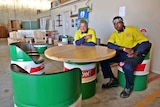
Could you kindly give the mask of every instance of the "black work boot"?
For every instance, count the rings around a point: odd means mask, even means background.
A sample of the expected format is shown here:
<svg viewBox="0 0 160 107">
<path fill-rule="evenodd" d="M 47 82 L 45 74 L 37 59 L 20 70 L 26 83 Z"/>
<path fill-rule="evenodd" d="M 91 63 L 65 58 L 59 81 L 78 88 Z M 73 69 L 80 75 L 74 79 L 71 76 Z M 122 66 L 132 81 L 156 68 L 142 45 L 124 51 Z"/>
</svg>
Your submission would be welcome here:
<svg viewBox="0 0 160 107">
<path fill-rule="evenodd" d="M 130 95 L 133 89 L 131 85 L 131 88 L 127 89 L 126 87 L 120 94 L 120 97 L 123 98 L 128 98 Z"/>
<path fill-rule="evenodd" d="M 110 81 L 107 83 L 102 85 L 102 88 L 107 88 L 118 87 L 119 85 L 118 84 L 118 80 L 115 78 L 110 78 Z"/>
</svg>

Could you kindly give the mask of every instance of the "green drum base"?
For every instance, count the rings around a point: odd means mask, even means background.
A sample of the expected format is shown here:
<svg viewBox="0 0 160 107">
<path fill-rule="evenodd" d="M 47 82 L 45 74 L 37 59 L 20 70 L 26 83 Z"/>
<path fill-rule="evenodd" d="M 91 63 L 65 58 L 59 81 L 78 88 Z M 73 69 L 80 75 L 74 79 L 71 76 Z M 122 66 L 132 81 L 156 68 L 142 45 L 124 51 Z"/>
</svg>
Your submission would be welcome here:
<svg viewBox="0 0 160 107">
<path fill-rule="evenodd" d="M 47 48 L 47 46 L 41 47 L 43 46 L 37 47 L 39 46 L 35 46 L 35 48 L 38 52 L 40 54 L 44 54 L 44 52 Z"/>
<path fill-rule="evenodd" d="M 88 83 L 82 83 L 82 100 L 90 98 L 94 96 L 96 91 L 96 80 L 94 80 Z"/>
<path fill-rule="evenodd" d="M 133 91 L 142 91 L 146 89 L 147 87 L 147 85 L 148 75 L 134 75 L 134 80 L 133 84 L 134 82 Z M 118 70 L 118 76 L 119 86 L 124 87 L 125 87 L 126 83 L 125 77 L 124 73 Z"/>
</svg>

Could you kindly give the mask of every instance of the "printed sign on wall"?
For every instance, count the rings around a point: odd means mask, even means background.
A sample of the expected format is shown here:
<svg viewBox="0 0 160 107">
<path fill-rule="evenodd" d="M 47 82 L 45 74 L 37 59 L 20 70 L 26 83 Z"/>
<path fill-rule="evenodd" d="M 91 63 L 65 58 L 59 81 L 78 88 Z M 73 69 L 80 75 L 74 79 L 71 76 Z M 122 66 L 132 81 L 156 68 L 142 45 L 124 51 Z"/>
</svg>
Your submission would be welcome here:
<svg viewBox="0 0 160 107">
<path fill-rule="evenodd" d="M 85 8 L 80 8 L 78 12 L 78 18 L 77 29 L 78 29 L 81 18 L 82 19 L 86 20 L 86 22 L 88 22 L 89 12 L 88 11 L 88 7 L 83 7 Z"/>
</svg>

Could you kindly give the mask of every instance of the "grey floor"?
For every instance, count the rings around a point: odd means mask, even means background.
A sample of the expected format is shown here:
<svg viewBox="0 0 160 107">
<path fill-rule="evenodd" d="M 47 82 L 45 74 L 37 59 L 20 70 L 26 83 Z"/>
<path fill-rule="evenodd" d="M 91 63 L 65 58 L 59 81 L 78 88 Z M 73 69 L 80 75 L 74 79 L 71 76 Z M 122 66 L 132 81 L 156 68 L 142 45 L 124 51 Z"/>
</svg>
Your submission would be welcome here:
<svg viewBox="0 0 160 107">
<path fill-rule="evenodd" d="M 136 104 L 147 98 L 151 99 L 152 100 L 145 101 L 145 106 L 138 106 L 141 107 L 160 107 L 160 95 L 157 95 L 156 93 L 156 97 L 153 99 L 150 97 L 149 96 L 153 94 L 155 91 L 160 90 L 160 78 L 153 81 L 149 83 L 147 89 L 143 91 L 136 92 L 132 92 L 131 96 L 129 98 L 123 99 L 119 97 L 119 93 L 123 90 L 122 89 L 121 87 L 109 89 L 102 89 L 101 86 L 103 82 L 109 81 L 103 79 L 101 72 L 98 75 L 98 81 L 96 85 L 96 92 L 95 96 L 89 99 L 85 100 L 82 101 L 82 106 L 85 107 L 137 107 Z M 12 98 L 13 94 L 12 93 L 12 88 L 10 70 L 10 65 L 9 48 L 7 44 L 7 40 L 5 39 L 0 39 L 0 107 L 13 107 L 13 103 Z M 55 72 L 61 71 L 63 70 L 63 66 L 62 62 L 52 61 L 48 59 L 45 58 L 45 71 L 47 71 L 49 73 L 54 71 Z M 149 78 L 159 75 L 154 73 L 150 73 L 149 76 Z M 43 57 L 45 57 L 44 54 Z"/>
</svg>

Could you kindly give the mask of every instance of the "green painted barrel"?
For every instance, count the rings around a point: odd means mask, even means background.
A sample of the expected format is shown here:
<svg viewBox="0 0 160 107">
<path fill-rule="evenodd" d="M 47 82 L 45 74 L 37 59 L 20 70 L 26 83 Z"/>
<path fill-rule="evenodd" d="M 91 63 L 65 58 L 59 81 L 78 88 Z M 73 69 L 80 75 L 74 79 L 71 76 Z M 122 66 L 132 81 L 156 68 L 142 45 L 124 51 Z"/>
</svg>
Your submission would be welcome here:
<svg viewBox="0 0 160 107">
<path fill-rule="evenodd" d="M 90 98 L 94 96 L 96 91 L 96 73 L 97 75 L 96 70 L 96 63 L 80 63 L 68 62 L 64 62 L 64 70 L 66 71 L 70 69 L 76 68 L 80 68 L 82 72 L 82 98 L 83 100 L 86 99 Z"/>
<path fill-rule="evenodd" d="M 30 56 L 20 48 L 15 45 L 11 45 L 9 46 L 10 48 L 10 54 L 11 64 L 16 64 L 21 67 L 25 70 L 30 74 L 43 74 L 44 72 L 44 66 L 43 62 L 41 63 L 36 64 Z"/>
<path fill-rule="evenodd" d="M 134 74 L 133 89 L 135 91 L 142 91 L 146 89 L 147 87 L 148 82 L 148 78 L 150 63 L 150 52 L 145 58 L 142 63 L 137 65 L 135 68 Z M 119 84 L 121 87 L 125 87 L 126 86 L 126 82 L 125 75 L 121 66 L 118 66 L 118 78 Z"/>
<path fill-rule="evenodd" d="M 9 46 L 10 50 L 10 57 L 12 61 L 32 61 L 32 58 L 26 54 L 23 50 L 18 47 L 14 45 L 11 45 Z"/>
<path fill-rule="evenodd" d="M 79 69 L 73 69 L 67 72 L 63 72 L 51 74 L 33 75 L 12 71 L 11 72 L 12 77 L 13 95 L 13 100 L 15 107 L 81 107 L 81 70 Z"/>
<path fill-rule="evenodd" d="M 134 82 L 133 89 L 135 91 L 141 91 L 146 89 L 147 87 L 147 85 L 148 75 L 134 75 L 134 80 L 133 84 Z M 124 73 L 118 70 L 118 77 L 119 85 L 124 88 L 126 85 L 126 81 Z"/>
<path fill-rule="evenodd" d="M 47 48 L 47 45 L 43 44 L 36 44 L 34 45 L 35 49 L 40 53 L 38 54 L 44 54 L 44 52 Z"/>
</svg>

